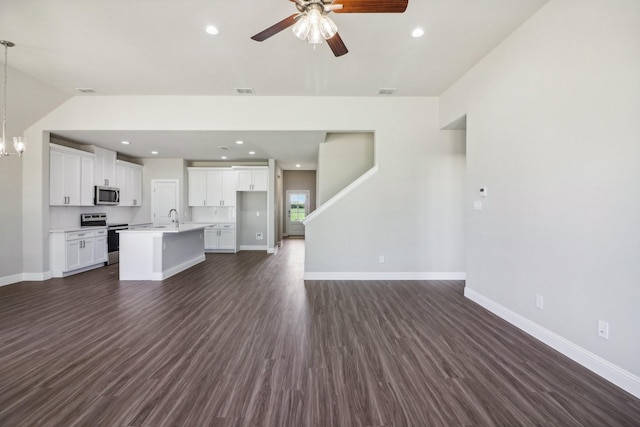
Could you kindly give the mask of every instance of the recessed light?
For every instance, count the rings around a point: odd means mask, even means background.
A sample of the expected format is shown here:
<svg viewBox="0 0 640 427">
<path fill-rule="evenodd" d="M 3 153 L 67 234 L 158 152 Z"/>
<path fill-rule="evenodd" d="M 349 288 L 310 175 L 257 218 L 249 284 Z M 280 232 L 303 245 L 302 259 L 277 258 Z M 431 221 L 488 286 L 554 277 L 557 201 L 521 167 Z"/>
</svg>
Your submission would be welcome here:
<svg viewBox="0 0 640 427">
<path fill-rule="evenodd" d="M 237 139 L 236 144 L 241 145 L 244 143 L 242 140 L 238 140 Z"/>
<path fill-rule="evenodd" d="M 300 168 L 302 166 L 300 164 L 296 164 L 296 168 Z"/>
<path fill-rule="evenodd" d="M 412 31 L 411 35 L 412 37 L 417 38 L 422 37 L 425 33 L 424 29 L 420 28 L 416 28 Z"/>
<path fill-rule="evenodd" d="M 212 25 L 208 25 L 205 30 L 208 34 L 212 35 L 216 35 L 219 34 L 219 30 L 214 26 Z"/>
<path fill-rule="evenodd" d="M 221 156 L 221 159 L 226 160 L 227 158 L 227 156 Z"/>
<path fill-rule="evenodd" d="M 151 151 L 151 154 L 156 155 L 158 154 L 158 151 Z"/>
<path fill-rule="evenodd" d="M 251 155 L 255 155 L 255 151 L 250 151 L 249 154 Z"/>
<path fill-rule="evenodd" d="M 124 145 L 130 145 L 130 142 L 125 140 L 120 142 Z"/>
</svg>

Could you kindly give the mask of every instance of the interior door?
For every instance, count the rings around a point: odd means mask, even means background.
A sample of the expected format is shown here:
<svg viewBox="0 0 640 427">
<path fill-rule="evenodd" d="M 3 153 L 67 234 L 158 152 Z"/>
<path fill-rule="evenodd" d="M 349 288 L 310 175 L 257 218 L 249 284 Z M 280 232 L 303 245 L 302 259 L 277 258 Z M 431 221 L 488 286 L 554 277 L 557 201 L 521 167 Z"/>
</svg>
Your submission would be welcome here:
<svg viewBox="0 0 640 427">
<path fill-rule="evenodd" d="M 171 209 L 176 209 L 178 212 L 180 221 L 182 221 L 181 214 L 178 209 L 179 192 L 178 191 L 178 180 L 152 180 L 152 220 L 155 225 L 163 225 L 172 224 L 170 213 Z"/>
<path fill-rule="evenodd" d="M 293 191 L 289 190 L 286 192 L 287 196 L 287 234 L 290 236 L 304 236 L 304 226 L 302 222 L 306 217 L 308 213 L 308 207 L 309 191 Z"/>
</svg>

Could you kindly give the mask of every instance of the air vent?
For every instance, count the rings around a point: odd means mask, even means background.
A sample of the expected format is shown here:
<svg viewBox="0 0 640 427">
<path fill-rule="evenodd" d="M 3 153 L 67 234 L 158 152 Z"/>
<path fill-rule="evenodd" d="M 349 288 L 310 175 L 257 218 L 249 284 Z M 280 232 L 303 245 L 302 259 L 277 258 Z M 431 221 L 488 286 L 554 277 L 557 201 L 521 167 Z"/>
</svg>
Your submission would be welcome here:
<svg viewBox="0 0 640 427">
<path fill-rule="evenodd" d="M 82 93 L 95 93 L 95 90 L 92 88 L 76 88 L 76 90 Z"/>
<path fill-rule="evenodd" d="M 378 94 L 381 95 L 394 95 L 397 90 L 397 88 L 381 88 L 378 90 Z"/>
<path fill-rule="evenodd" d="M 231 147 L 229 146 L 219 146 L 218 148 L 223 151 L 231 151 Z"/>
<path fill-rule="evenodd" d="M 236 92 L 239 94 L 244 95 L 251 95 L 255 94 L 254 89 L 252 88 L 236 88 Z"/>
</svg>

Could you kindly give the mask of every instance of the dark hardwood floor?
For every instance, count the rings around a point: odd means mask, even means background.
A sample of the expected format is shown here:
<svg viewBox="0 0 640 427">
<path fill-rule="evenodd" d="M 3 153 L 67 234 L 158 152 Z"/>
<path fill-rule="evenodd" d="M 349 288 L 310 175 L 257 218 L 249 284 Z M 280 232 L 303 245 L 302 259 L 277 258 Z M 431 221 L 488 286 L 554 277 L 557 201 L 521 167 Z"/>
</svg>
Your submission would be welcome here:
<svg viewBox="0 0 640 427">
<path fill-rule="evenodd" d="M 303 281 L 304 241 L 291 239 L 276 256 L 260 252 L 208 255 L 206 262 L 163 282 L 118 282 L 117 265 L 45 283 L 21 283 L 0 288 L 0 426 L 454 426 L 458 425 L 507 426 L 640 426 L 640 401 L 538 342 L 463 297 L 463 282 Z"/>
</svg>

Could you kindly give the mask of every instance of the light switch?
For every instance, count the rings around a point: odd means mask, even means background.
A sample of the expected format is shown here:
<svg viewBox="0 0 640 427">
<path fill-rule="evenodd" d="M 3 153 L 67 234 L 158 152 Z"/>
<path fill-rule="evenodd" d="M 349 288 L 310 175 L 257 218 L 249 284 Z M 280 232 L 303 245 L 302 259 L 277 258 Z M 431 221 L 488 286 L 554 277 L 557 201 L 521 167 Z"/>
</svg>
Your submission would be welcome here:
<svg viewBox="0 0 640 427">
<path fill-rule="evenodd" d="M 475 200 L 473 204 L 473 209 L 477 211 L 481 211 L 482 209 L 482 201 L 480 200 Z"/>
<path fill-rule="evenodd" d="M 487 197 L 487 188 L 485 187 L 481 188 L 480 188 L 479 192 L 481 197 Z"/>
</svg>

